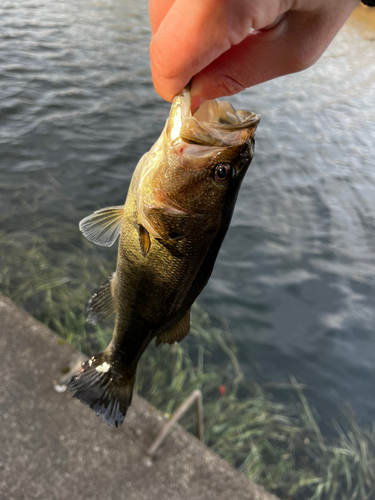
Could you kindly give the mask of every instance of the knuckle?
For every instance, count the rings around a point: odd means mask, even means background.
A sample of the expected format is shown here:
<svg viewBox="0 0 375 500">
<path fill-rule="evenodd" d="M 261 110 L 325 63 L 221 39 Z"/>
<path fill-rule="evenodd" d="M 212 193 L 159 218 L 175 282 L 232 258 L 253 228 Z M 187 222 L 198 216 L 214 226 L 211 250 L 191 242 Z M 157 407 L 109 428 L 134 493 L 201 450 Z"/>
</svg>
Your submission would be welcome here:
<svg viewBox="0 0 375 500">
<path fill-rule="evenodd" d="M 154 68 L 158 70 L 159 71 L 161 59 L 160 56 L 160 52 L 154 37 L 151 40 L 149 49 L 151 62 Z"/>
<path fill-rule="evenodd" d="M 149 49 L 153 75 L 157 75 L 160 78 L 167 80 L 173 78 L 174 74 L 173 76 L 171 69 L 166 64 L 166 58 L 162 56 L 158 42 L 155 40 L 155 36 L 151 40 Z"/>
<path fill-rule="evenodd" d="M 228 96 L 236 94 L 244 90 L 246 87 L 232 77 L 224 74 L 217 77 L 215 86 L 219 95 L 224 96 Z"/>
<path fill-rule="evenodd" d="M 309 68 L 310 67 L 316 62 L 317 58 L 313 57 L 306 57 L 306 54 L 297 52 L 291 57 L 289 62 L 290 68 L 290 73 L 293 73 L 302 71 Z"/>
<path fill-rule="evenodd" d="M 290 72 L 297 72 L 302 71 L 312 66 L 319 58 L 323 52 L 318 45 L 307 39 L 303 44 L 295 43 L 292 50 L 291 49 L 288 55 L 288 64 L 290 67 Z"/>
</svg>

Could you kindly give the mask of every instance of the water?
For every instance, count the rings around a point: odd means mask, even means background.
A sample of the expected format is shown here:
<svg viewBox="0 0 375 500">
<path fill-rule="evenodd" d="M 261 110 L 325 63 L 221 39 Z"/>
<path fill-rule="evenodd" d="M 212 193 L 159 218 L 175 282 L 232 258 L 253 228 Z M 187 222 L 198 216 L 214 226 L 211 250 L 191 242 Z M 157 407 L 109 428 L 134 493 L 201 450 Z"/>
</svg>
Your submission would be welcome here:
<svg viewBox="0 0 375 500">
<path fill-rule="evenodd" d="M 223 245 L 212 277 L 200 301 L 213 316 L 224 316 L 234 336 L 245 376 L 259 380 L 288 380 L 291 374 L 314 389 L 312 396 L 319 408 L 331 413 L 342 398 L 349 400 L 363 419 L 375 419 L 375 185 L 375 34 L 361 10 L 338 36 L 319 63 L 307 71 L 258 86 L 231 99 L 235 106 L 261 113 L 262 120 L 257 133 L 256 156 L 244 182 L 229 233 Z M 38 233 L 45 218 L 57 228 L 64 222 L 76 223 L 97 208 L 123 203 L 132 172 L 140 156 L 153 144 L 162 129 L 170 107 L 153 92 L 149 67 L 148 48 L 150 37 L 146 2 L 128 0 L 2 1 L 0 7 L 0 227 L 11 234 L 17 231 Z"/>
</svg>

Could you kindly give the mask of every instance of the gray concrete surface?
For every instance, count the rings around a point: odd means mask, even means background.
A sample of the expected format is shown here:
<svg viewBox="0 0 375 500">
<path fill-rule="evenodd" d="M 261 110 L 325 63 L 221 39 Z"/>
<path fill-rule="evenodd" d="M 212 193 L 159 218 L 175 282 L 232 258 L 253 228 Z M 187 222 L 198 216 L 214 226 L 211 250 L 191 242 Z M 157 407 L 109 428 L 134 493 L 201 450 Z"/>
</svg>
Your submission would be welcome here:
<svg viewBox="0 0 375 500">
<path fill-rule="evenodd" d="M 199 500 L 243 500 L 277 500 L 236 471 L 179 426 L 175 427 L 152 461 L 146 459 L 145 452 L 158 433 L 164 422 L 162 415 L 141 398 L 136 397 L 121 429 L 110 428 L 101 422 L 90 409 L 72 398 L 71 392 L 59 393 L 54 389 L 54 381 L 59 379 L 66 368 L 79 354 L 52 332 L 4 297 L 0 297 L 0 500 L 83 500 L 87 499 L 128 500 Z"/>
</svg>

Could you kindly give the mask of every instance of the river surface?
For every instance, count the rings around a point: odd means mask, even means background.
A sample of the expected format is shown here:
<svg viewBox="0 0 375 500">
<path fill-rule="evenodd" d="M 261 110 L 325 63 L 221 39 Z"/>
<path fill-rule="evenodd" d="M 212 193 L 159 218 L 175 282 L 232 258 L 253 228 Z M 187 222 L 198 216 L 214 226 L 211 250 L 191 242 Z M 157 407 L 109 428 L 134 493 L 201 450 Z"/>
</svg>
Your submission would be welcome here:
<svg viewBox="0 0 375 500">
<path fill-rule="evenodd" d="M 314 389 L 315 402 L 320 409 L 332 408 L 346 398 L 366 421 L 375 418 L 375 17 L 361 8 L 350 20 L 318 63 L 309 70 L 255 87 L 231 99 L 235 107 L 252 110 L 263 115 L 257 134 L 256 156 L 243 183 L 233 220 L 210 281 L 199 301 L 213 317 L 224 317 L 233 334 L 246 377 L 260 381 L 288 381 L 291 374 Z M 152 89 L 148 52 L 150 36 L 146 1 L 125 0 L 1 0 L 0 13 L 0 227 L 11 234 L 17 230 L 38 232 L 37 218 L 52 217 L 57 230 L 62 221 L 77 224 L 82 217 L 101 207 L 122 204 L 135 166 L 140 156 L 152 146 L 162 129 L 170 107 Z"/>
</svg>

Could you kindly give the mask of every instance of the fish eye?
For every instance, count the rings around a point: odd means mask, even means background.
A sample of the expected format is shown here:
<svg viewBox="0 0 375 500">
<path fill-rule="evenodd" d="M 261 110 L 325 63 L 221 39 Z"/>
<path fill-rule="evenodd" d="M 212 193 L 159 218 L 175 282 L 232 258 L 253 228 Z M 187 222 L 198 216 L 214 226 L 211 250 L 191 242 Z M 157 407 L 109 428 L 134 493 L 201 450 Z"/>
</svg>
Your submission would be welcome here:
<svg viewBox="0 0 375 500">
<path fill-rule="evenodd" d="M 221 163 L 217 165 L 216 166 L 214 172 L 214 179 L 216 183 L 222 185 L 228 183 L 230 179 L 232 179 L 234 171 L 232 166 L 229 164 Z"/>
</svg>

